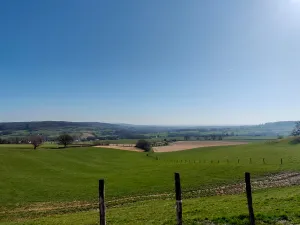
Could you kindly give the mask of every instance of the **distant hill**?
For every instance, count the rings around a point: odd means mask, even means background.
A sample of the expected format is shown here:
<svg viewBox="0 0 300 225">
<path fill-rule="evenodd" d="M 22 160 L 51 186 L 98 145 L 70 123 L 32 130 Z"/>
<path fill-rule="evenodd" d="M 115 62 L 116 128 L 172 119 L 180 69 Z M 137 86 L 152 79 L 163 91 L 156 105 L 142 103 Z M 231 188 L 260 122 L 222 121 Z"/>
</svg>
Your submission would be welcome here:
<svg viewBox="0 0 300 225">
<path fill-rule="evenodd" d="M 11 130 L 25 130 L 32 129 L 30 130 L 47 129 L 57 129 L 68 128 L 89 127 L 110 128 L 116 128 L 120 126 L 121 125 L 105 123 L 93 122 L 77 122 L 57 121 L 35 121 L 33 122 L 12 122 L 0 123 L 0 131 Z"/>
<path fill-rule="evenodd" d="M 257 125 L 233 126 L 164 126 L 142 125 L 120 124 L 116 124 L 96 122 L 79 122 L 57 121 L 34 121 L 32 122 L 10 122 L 0 123 L 0 138 L 23 137 L 27 137 L 33 134 L 40 134 L 50 139 L 53 139 L 63 132 L 69 133 L 78 139 L 91 139 L 95 138 L 111 139 L 122 138 L 135 139 L 160 136 L 161 137 L 176 137 L 188 135 L 193 136 L 212 134 L 228 134 L 237 136 L 273 136 L 282 135 L 286 136 L 290 134 L 295 124 L 295 121 L 285 121 L 273 122 Z"/>
</svg>

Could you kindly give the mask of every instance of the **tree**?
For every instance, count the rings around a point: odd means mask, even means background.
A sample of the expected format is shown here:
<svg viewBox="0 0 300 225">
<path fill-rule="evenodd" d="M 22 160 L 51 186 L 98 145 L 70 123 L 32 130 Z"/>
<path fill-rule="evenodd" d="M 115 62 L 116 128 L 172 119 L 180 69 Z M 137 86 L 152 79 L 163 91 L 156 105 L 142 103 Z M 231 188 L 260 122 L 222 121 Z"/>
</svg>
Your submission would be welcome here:
<svg viewBox="0 0 300 225">
<path fill-rule="evenodd" d="M 138 140 L 135 147 L 142 149 L 147 152 L 151 151 L 151 143 L 149 141 L 143 140 Z"/>
<path fill-rule="evenodd" d="M 295 127 L 294 130 L 293 130 L 291 135 L 294 136 L 300 136 L 300 121 L 298 121 L 295 123 Z"/>
<path fill-rule="evenodd" d="M 220 134 L 220 136 L 218 136 L 218 140 L 223 140 L 223 138 Z"/>
<path fill-rule="evenodd" d="M 187 142 L 190 138 L 190 136 L 186 135 L 184 137 L 185 142 L 186 140 Z"/>
<path fill-rule="evenodd" d="M 34 146 L 34 150 L 35 149 L 43 143 L 43 137 L 39 135 L 35 135 L 37 136 L 31 136 L 29 140 L 30 140 L 30 143 Z"/>
<path fill-rule="evenodd" d="M 58 144 L 64 145 L 65 148 L 67 148 L 65 147 L 73 142 L 73 137 L 68 134 L 61 134 L 58 138 Z"/>
</svg>

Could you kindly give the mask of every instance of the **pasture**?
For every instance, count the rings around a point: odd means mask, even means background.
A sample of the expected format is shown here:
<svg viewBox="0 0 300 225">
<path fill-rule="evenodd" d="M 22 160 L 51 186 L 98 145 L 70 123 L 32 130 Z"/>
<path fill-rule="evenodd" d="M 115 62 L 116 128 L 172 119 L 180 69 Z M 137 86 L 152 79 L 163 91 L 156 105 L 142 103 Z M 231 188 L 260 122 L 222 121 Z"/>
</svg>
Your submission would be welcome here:
<svg viewBox="0 0 300 225">
<path fill-rule="evenodd" d="M 244 225 L 248 224 L 247 205 L 244 194 L 237 195 L 217 196 L 183 200 L 183 212 L 184 224 L 189 225 L 201 224 L 205 225 L 210 224 L 227 224 Z M 300 211 L 299 207 L 300 197 L 300 187 L 288 187 L 286 188 L 277 188 L 266 190 L 254 191 L 253 197 L 254 203 L 254 208 L 256 215 L 256 224 L 260 225 L 273 224 L 281 225 L 300 224 Z M 156 225 L 158 224 L 171 225 L 177 224 L 174 215 L 174 200 L 148 200 L 146 201 L 134 202 L 112 208 L 108 208 L 107 220 L 107 224 L 117 225 L 122 224 L 130 225 L 134 224 L 141 225 L 147 224 Z M 78 224 L 97 225 L 99 214 L 95 209 L 83 212 L 73 212 L 65 214 L 60 214 L 48 216 L 41 216 L 36 218 L 16 219 L 12 219 L 2 223 L 4 225 L 52 225 L 56 224 L 69 225 Z"/>
<path fill-rule="evenodd" d="M 286 141 L 265 143 L 253 143 L 245 145 L 210 147 L 197 148 L 193 150 L 150 154 L 138 152 L 123 151 L 111 149 L 88 147 L 77 148 L 57 149 L 49 145 L 34 151 L 30 145 L 0 145 L 0 188 L 1 192 L 0 205 L 0 221 L 9 224 L 21 219 L 26 220 L 41 218 L 46 215 L 70 213 L 70 217 L 93 215 L 91 219 L 95 217 L 94 212 L 76 213 L 81 210 L 90 210 L 96 208 L 98 179 L 104 178 L 106 183 L 106 197 L 109 202 L 108 214 L 112 211 L 111 217 L 115 214 L 122 215 L 122 207 L 136 209 L 141 211 L 155 204 L 159 207 L 167 206 L 173 204 L 171 200 L 161 200 L 172 198 L 174 188 L 173 173 L 180 172 L 182 180 L 182 188 L 187 194 L 183 193 L 184 198 L 196 198 L 202 196 L 189 191 L 220 186 L 226 184 L 231 184 L 242 181 L 245 171 L 251 172 L 254 178 L 285 171 L 300 171 L 300 146 L 290 144 Z M 210 218 L 216 218 L 222 215 L 217 210 L 211 212 Z M 141 213 L 138 218 L 145 222 L 149 216 Z M 229 196 L 207 198 L 208 202 L 215 198 L 221 199 L 225 197 L 230 203 Z M 193 209 L 192 205 L 201 199 L 191 199 L 190 209 Z M 127 218 L 122 222 L 130 224 L 131 219 Z M 62 221 L 66 215 L 52 217 L 54 218 L 61 217 Z M 154 221 L 149 220 L 149 224 L 158 224 Z M 110 221 L 118 221 L 116 216 Z M 238 195 L 231 198 L 242 198 Z M 170 219 L 174 214 L 165 217 Z M 283 158 L 283 163 L 281 166 L 281 158 Z M 194 217 L 191 212 L 190 218 Z M 86 224 L 97 224 L 92 222 Z M 214 207 L 219 207 L 217 203 Z M 117 208 L 109 208 L 113 206 Z"/>
</svg>

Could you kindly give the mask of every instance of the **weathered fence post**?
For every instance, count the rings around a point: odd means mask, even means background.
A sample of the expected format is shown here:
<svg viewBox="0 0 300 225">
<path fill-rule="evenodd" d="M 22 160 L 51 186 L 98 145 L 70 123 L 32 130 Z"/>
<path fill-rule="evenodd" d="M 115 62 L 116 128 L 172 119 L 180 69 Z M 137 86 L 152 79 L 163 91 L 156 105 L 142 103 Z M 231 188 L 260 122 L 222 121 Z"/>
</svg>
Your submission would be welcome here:
<svg viewBox="0 0 300 225">
<path fill-rule="evenodd" d="M 281 166 L 283 163 L 283 159 L 281 157 Z"/>
<path fill-rule="evenodd" d="M 265 165 L 265 158 L 263 158 L 263 162 Z"/>
<path fill-rule="evenodd" d="M 104 195 L 104 180 L 102 179 L 103 180 L 99 180 L 99 207 L 100 221 L 100 225 L 106 225 L 105 210 L 106 210 L 105 206 Z"/>
<path fill-rule="evenodd" d="M 176 200 L 176 209 L 177 221 L 177 225 L 182 225 L 182 207 L 181 190 L 180 179 L 180 175 L 179 173 L 175 173 L 175 184 Z"/>
<path fill-rule="evenodd" d="M 247 196 L 248 207 L 249 213 L 250 225 L 255 225 L 255 220 L 253 208 L 252 201 L 252 195 L 251 186 L 250 177 L 250 173 L 246 172 L 245 175 L 246 190 Z"/>
</svg>

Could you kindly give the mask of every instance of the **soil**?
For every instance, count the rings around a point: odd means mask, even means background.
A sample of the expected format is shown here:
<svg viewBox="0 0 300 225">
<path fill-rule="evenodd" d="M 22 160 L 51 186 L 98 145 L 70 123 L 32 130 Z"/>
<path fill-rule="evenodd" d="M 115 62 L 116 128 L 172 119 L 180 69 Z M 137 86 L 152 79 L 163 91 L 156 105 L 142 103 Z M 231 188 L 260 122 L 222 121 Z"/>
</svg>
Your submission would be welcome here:
<svg viewBox="0 0 300 225">
<path fill-rule="evenodd" d="M 153 148 L 154 152 L 169 152 L 187 150 L 197 148 L 205 147 L 220 146 L 225 146 L 236 145 L 247 144 L 247 142 L 243 142 L 217 141 L 178 141 L 180 142 L 176 142 L 169 144 L 171 145 L 165 146 L 155 147 Z"/>
<path fill-rule="evenodd" d="M 203 147 L 222 146 L 239 145 L 243 144 L 247 144 L 247 142 L 243 142 L 217 141 L 180 141 L 172 143 L 170 145 L 166 146 L 153 147 L 154 152 L 167 152 L 180 151 Z M 109 148 L 123 150 L 134 151 L 139 152 L 143 152 L 143 151 L 137 148 L 136 148 L 134 144 L 111 144 L 108 146 L 96 146 L 94 147 Z"/>
</svg>

